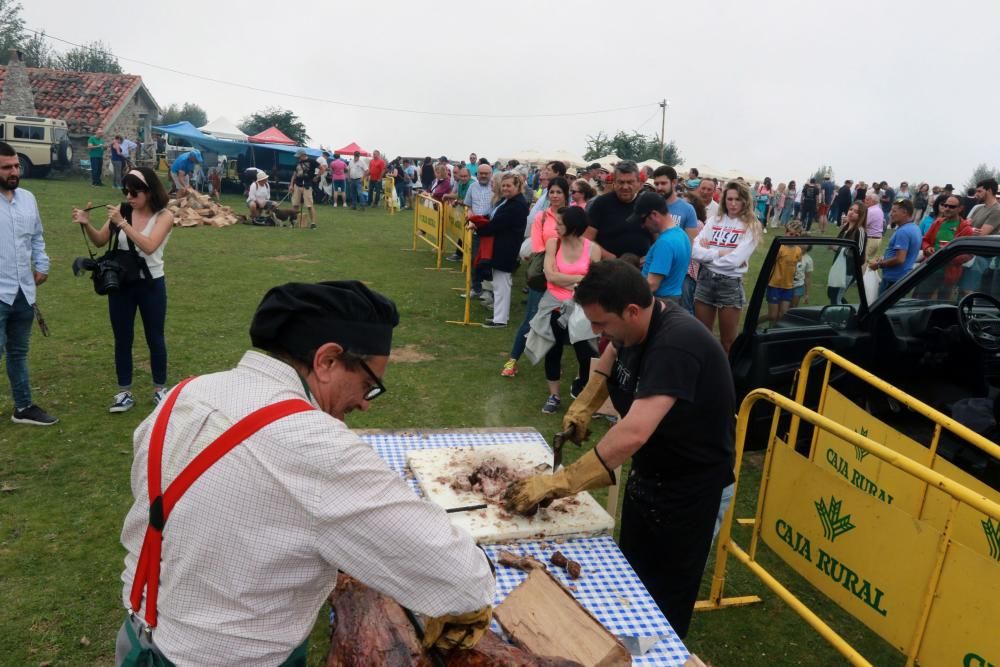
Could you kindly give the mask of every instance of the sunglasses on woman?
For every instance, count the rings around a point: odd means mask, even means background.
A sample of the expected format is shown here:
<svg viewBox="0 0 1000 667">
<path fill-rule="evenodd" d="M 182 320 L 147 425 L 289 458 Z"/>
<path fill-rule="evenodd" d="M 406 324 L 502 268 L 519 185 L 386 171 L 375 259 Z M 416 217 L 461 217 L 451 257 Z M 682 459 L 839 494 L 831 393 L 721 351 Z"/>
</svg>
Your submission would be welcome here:
<svg viewBox="0 0 1000 667">
<path fill-rule="evenodd" d="M 128 196 L 137 197 L 141 193 L 145 193 L 149 191 L 145 189 L 136 189 L 125 187 L 123 187 L 122 190 L 123 195 Z"/>
</svg>

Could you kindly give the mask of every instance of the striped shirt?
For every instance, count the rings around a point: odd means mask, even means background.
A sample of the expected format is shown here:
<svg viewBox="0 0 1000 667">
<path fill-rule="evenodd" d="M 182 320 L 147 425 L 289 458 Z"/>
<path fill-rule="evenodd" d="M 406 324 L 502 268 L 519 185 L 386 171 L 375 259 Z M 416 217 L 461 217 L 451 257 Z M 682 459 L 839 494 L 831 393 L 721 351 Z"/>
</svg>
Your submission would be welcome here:
<svg viewBox="0 0 1000 667">
<path fill-rule="evenodd" d="M 0 196 L 0 302 L 12 305 L 19 291 L 23 292 L 27 302 L 34 305 L 36 298 L 36 289 L 33 270 L 47 275 L 49 271 L 49 258 L 46 254 L 40 215 L 34 195 L 25 189 L 16 188 L 10 201 L 4 196 Z"/>
</svg>

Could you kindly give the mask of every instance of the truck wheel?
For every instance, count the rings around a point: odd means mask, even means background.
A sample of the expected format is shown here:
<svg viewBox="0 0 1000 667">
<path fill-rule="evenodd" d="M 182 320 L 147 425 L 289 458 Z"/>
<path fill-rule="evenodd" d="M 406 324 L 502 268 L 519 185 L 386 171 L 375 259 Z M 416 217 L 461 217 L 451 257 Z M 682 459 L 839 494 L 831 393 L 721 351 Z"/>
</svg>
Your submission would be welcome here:
<svg viewBox="0 0 1000 667">
<path fill-rule="evenodd" d="M 57 157 L 58 163 L 62 168 L 68 168 L 72 166 L 73 150 L 69 140 L 65 139 L 59 144 Z"/>
<path fill-rule="evenodd" d="M 21 178 L 28 178 L 31 176 L 32 168 L 32 164 L 30 160 L 24 155 L 18 153 L 18 157 L 20 165 Z"/>
</svg>

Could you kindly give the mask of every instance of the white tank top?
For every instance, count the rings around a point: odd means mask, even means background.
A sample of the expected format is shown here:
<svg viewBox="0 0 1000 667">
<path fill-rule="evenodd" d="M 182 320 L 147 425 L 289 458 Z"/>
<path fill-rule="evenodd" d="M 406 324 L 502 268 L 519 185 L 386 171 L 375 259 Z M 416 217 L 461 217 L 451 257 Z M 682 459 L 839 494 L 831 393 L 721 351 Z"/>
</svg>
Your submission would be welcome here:
<svg viewBox="0 0 1000 667">
<path fill-rule="evenodd" d="M 163 251 L 170 237 L 172 230 L 167 235 L 159 246 L 151 255 L 148 255 L 136 246 L 136 250 L 145 260 L 151 276 L 154 279 L 160 278 L 164 276 L 163 262 Z M 150 236 L 160 212 L 156 212 L 151 216 L 144 229 L 139 233 L 148 238 Z M 128 240 L 123 231 L 119 231 L 118 242 L 119 249 L 128 249 Z"/>
</svg>

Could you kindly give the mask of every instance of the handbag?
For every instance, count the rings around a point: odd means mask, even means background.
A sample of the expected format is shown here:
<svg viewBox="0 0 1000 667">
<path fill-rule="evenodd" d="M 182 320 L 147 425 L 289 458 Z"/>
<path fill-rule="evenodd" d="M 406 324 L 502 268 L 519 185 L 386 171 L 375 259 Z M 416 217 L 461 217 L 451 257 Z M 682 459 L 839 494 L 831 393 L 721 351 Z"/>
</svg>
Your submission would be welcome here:
<svg viewBox="0 0 1000 667">
<path fill-rule="evenodd" d="M 880 279 L 876 270 L 866 269 L 863 275 L 862 282 L 865 291 L 867 303 L 871 304 L 877 299 L 879 290 Z"/>
<path fill-rule="evenodd" d="M 544 273 L 544 268 L 545 252 L 541 251 L 531 255 L 528 261 L 527 268 L 527 284 L 529 288 L 538 291 L 545 291 L 547 284 L 547 280 Z"/>
</svg>

